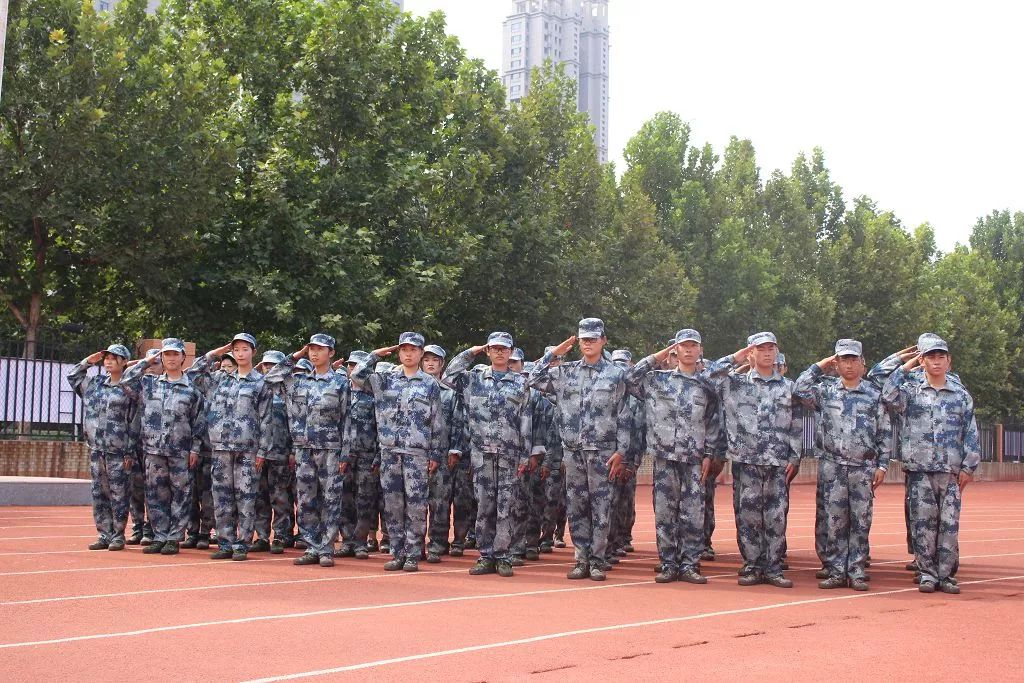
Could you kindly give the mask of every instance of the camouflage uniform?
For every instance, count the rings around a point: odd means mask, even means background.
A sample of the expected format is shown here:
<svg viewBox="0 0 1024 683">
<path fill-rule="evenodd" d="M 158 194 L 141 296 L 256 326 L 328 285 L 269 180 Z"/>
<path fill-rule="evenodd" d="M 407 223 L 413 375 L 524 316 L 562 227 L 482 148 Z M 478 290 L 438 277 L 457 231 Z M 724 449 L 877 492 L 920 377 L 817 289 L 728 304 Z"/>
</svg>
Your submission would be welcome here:
<svg viewBox="0 0 1024 683">
<path fill-rule="evenodd" d="M 593 365 L 581 359 L 551 368 L 555 356 L 550 350 L 542 358 L 530 376 L 530 384 L 545 393 L 554 395 L 559 407 L 562 448 L 561 456 L 565 465 L 569 522 L 578 566 L 589 566 L 591 574 L 603 569 L 610 525 L 611 488 L 608 461 L 616 453 L 624 456 L 629 450 L 633 419 L 626 401 L 627 385 L 624 370 L 601 356 Z M 598 319 L 585 319 L 580 322 L 579 337 L 604 337 L 604 323 Z M 550 462 L 551 469 L 562 463 Z"/>
<path fill-rule="evenodd" d="M 477 542 L 481 558 L 487 560 L 510 560 L 514 529 L 514 507 L 518 484 L 518 468 L 527 464 L 533 448 L 533 416 L 530 393 L 524 376 L 510 370 L 499 374 L 491 366 L 479 365 L 469 369 L 475 357 L 470 349 L 456 356 L 445 371 L 444 380 L 461 395 L 466 411 L 466 431 L 472 466 L 474 489 L 478 505 L 476 524 Z M 503 332 L 490 335 L 488 345 L 504 344 L 512 348 L 511 337 Z"/>
<path fill-rule="evenodd" d="M 553 408 L 550 402 L 537 390 L 530 388 L 529 408 L 532 418 L 532 456 L 537 466 L 518 477 L 514 492 L 512 508 L 513 524 L 512 541 L 509 553 L 515 558 L 521 559 L 526 556 L 537 560 L 536 554 L 539 553 L 541 528 L 544 505 L 544 481 L 540 478 L 546 450 L 544 439 Z"/>
<path fill-rule="evenodd" d="M 467 537 L 475 525 L 477 513 L 477 506 L 472 479 L 471 459 L 468 446 L 465 442 L 466 436 L 466 411 L 461 397 L 457 397 L 456 407 L 457 415 L 460 424 L 458 445 L 453 444 L 452 449 L 460 451 L 461 456 L 452 474 L 452 506 L 453 532 L 452 549 L 463 550 L 467 542 Z"/>
<path fill-rule="evenodd" d="M 275 541 L 288 545 L 294 540 L 294 473 L 289 458 L 293 451 L 289 427 L 286 402 L 278 395 L 273 395 L 271 407 L 271 418 L 267 427 L 269 435 L 262 439 L 258 457 L 264 459 L 259 482 L 259 493 L 256 506 L 256 533 L 260 540 L 269 541 L 272 530 Z"/>
<path fill-rule="evenodd" d="M 87 376 L 90 364 L 84 359 L 72 369 L 66 378 L 75 393 L 83 399 L 85 439 L 90 449 L 90 469 L 92 485 L 93 514 L 100 542 L 106 544 L 118 543 L 123 545 L 125 541 L 124 533 L 127 522 L 129 495 L 129 475 L 124 461 L 133 457 L 133 449 L 131 427 L 137 407 L 134 394 L 120 384 L 111 384 L 108 375 Z M 130 354 L 126 348 L 118 344 L 108 348 L 106 352 L 129 360 Z"/>
<path fill-rule="evenodd" d="M 914 552 L 923 583 L 946 583 L 954 576 L 959 557 L 958 535 L 961 498 L 958 477 L 961 472 L 973 475 L 980 461 L 980 447 L 972 396 L 963 386 L 948 375 L 944 387 L 933 389 L 923 375 L 918 379 L 899 368 L 890 375 L 882 390 L 882 400 L 903 418 L 899 435 L 904 471 L 909 481 L 910 512 Z M 923 335 L 918 342 L 918 351 L 923 354 L 933 351 L 948 351 L 947 343 L 933 335 Z"/>
<path fill-rule="evenodd" d="M 902 365 L 898 354 L 892 354 L 876 364 L 868 373 L 867 379 L 881 390 L 889 376 Z M 906 533 L 907 552 L 912 555 L 914 552 L 910 511 L 910 478 L 904 475 L 904 514 Z M 890 408 L 889 412 L 894 436 L 892 456 L 894 460 L 902 460 L 900 451 L 901 441 L 898 436 L 902 428 L 902 417 Z"/>
<path fill-rule="evenodd" d="M 631 443 L 630 451 L 625 454 L 624 461 L 628 474 L 626 479 L 613 482 L 613 503 L 608 545 L 608 555 L 624 555 L 626 547 L 632 547 L 632 531 L 635 521 L 636 474 L 642 465 L 645 445 L 645 411 L 643 403 L 632 395 L 627 397 L 627 405 L 632 416 Z"/>
<path fill-rule="evenodd" d="M 356 551 L 367 551 L 367 538 L 379 514 L 378 501 L 380 494 L 379 457 L 373 393 L 361 387 L 351 386 L 349 441 L 349 465 L 345 473 L 342 500 L 342 535 L 346 545 Z M 349 363 L 365 359 L 368 354 L 364 352 L 353 352 L 348 359 Z"/>
<path fill-rule="evenodd" d="M 551 415 L 545 433 L 545 465 L 550 471 L 545 483 L 544 494 L 544 504 L 541 533 L 541 546 L 543 550 L 550 551 L 556 538 L 561 540 L 566 520 L 566 486 L 564 473 L 560 429 L 560 420 L 558 407 L 549 396 L 552 407 Z"/>
<path fill-rule="evenodd" d="M 188 537 L 197 541 L 201 538 L 209 538 L 211 531 L 215 530 L 215 509 L 213 500 L 212 479 L 212 469 L 213 453 L 207 430 L 204 435 L 198 462 L 193 471 L 192 499 L 190 505 L 189 521 L 186 529 Z"/>
<path fill-rule="evenodd" d="M 181 541 L 188 521 L 192 487 L 192 475 L 188 465 L 189 453 L 199 453 L 206 428 L 206 414 L 202 395 L 184 375 L 173 381 L 165 373 L 159 376 L 143 375 L 150 361 L 146 359 L 127 369 L 122 378 L 121 384 L 138 394 L 142 413 L 140 442 L 146 458 L 146 476 L 147 506 L 156 542 Z M 164 340 L 164 348 L 184 352 L 184 344 L 178 340 Z"/>
<path fill-rule="evenodd" d="M 372 354 L 357 365 L 352 374 L 352 382 L 373 392 L 380 451 L 380 473 L 386 520 L 394 558 L 405 560 L 413 569 L 423 553 L 423 540 L 425 535 L 429 461 L 441 464 L 444 453 L 443 436 L 444 432 L 441 384 L 421 370 L 408 377 L 401 368 L 396 372 L 374 372 L 379 358 Z M 416 333 L 402 333 L 399 344 L 425 345 L 422 336 Z"/>
<path fill-rule="evenodd" d="M 821 527 L 824 534 L 823 566 L 832 577 L 864 580 L 873 501 L 872 480 L 876 469 L 887 469 L 891 452 L 892 432 L 888 412 L 882 404 L 879 389 L 868 381 L 860 381 L 855 389 L 847 389 L 840 378 L 826 377 L 818 365 L 814 364 L 798 377 L 793 393 L 808 406 L 815 409 L 819 416 L 817 435 L 821 438 L 818 483 L 819 508 L 823 511 Z M 837 355 L 861 355 L 861 345 L 853 340 L 840 340 L 836 348 Z"/>
<path fill-rule="evenodd" d="M 659 370 L 654 356 L 647 356 L 628 373 L 643 395 L 646 414 L 646 446 L 654 457 L 654 499 L 656 532 L 659 555 L 663 571 L 696 571 L 705 546 L 704 531 L 705 487 L 701 480 L 703 461 L 714 457 L 721 429 L 718 396 L 712 383 L 703 373 L 687 374 L 677 369 Z M 701 340 L 684 329 L 674 341 Z"/>
<path fill-rule="evenodd" d="M 255 458 L 260 445 L 261 432 L 271 419 L 271 393 L 264 383 L 262 374 L 253 369 L 243 378 L 236 372 L 214 371 L 212 351 L 198 358 L 186 374 L 206 398 L 208 431 L 213 452 L 211 475 L 218 545 L 221 551 L 247 552 L 251 544 L 256 522 L 255 510 L 260 478 L 255 469 Z M 247 342 L 256 348 L 255 339 L 246 334 L 239 334 L 234 340 Z"/>
<path fill-rule="evenodd" d="M 796 413 L 792 382 L 775 371 L 767 379 L 753 369 L 743 374 L 729 373 L 736 365 L 731 355 L 709 364 L 708 371 L 716 382 L 723 407 L 723 428 L 726 434 L 727 456 L 733 463 L 734 501 L 738 543 L 746 567 L 756 576 L 772 578 L 781 577 L 786 529 L 789 491 L 786 481 L 786 465 L 798 467 L 802 445 L 802 424 Z M 775 342 L 775 337 L 769 333 L 759 333 L 748 338 L 748 344 Z"/>
<path fill-rule="evenodd" d="M 341 521 L 341 501 L 343 482 L 340 466 L 341 462 L 350 462 L 349 445 L 350 429 L 350 382 L 347 376 L 329 368 L 324 374 L 296 375 L 292 371 L 296 361 L 289 356 L 269 371 L 264 380 L 277 395 L 282 396 L 287 409 L 292 444 L 296 460 L 296 488 L 298 507 L 299 528 L 308 547 L 307 554 L 332 560 L 335 551 L 334 542 L 339 533 Z M 334 340 L 327 335 L 317 334 L 311 337 L 310 344 L 334 348 Z"/>
</svg>

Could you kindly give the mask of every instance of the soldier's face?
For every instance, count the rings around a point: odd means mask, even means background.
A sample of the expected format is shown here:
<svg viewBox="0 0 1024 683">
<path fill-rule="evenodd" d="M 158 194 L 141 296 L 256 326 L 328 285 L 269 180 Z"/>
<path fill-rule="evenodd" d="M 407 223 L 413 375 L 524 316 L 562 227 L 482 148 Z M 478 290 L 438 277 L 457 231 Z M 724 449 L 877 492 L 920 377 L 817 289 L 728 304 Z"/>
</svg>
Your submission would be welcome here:
<svg viewBox="0 0 1024 683">
<path fill-rule="evenodd" d="M 508 364 L 509 370 L 518 373 L 522 373 L 523 369 L 523 361 L 517 360 L 510 360 Z"/>
<path fill-rule="evenodd" d="M 346 364 L 346 368 L 348 376 L 351 376 L 357 364 L 353 362 L 349 362 L 347 363 Z"/>
<path fill-rule="evenodd" d="M 689 340 L 681 343 L 676 346 L 676 355 L 680 364 L 687 367 L 696 365 L 702 354 L 702 345 L 695 341 Z"/>
<path fill-rule="evenodd" d="M 580 348 L 584 358 L 591 362 L 597 359 L 601 354 L 607 342 L 605 337 L 587 338 L 579 339 Z"/>
<path fill-rule="evenodd" d="M 445 361 L 438 356 L 432 353 L 423 353 L 422 365 L 423 371 L 435 377 L 439 377 Z"/>
<path fill-rule="evenodd" d="M 502 371 L 510 367 L 510 357 L 512 349 L 504 346 L 496 345 L 487 347 L 486 351 L 487 355 L 493 366 Z"/>
<path fill-rule="evenodd" d="M 942 377 L 947 373 L 951 365 L 951 357 L 947 352 L 941 351 L 934 351 L 924 355 L 922 360 L 922 364 L 930 377 Z"/>
<path fill-rule="evenodd" d="M 774 367 L 778 352 L 778 347 L 773 343 L 769 342 L 756 346 L 751 353 L 751 364 L 760 371 L 765 372 L 769 371 Z"/>
<path fill-rule="evenodd" d="M 109 374 L 118 374 L 122 372 L 127 361 L 124 359 L 111 353 L 105 353 L 103 359 L 103 366 L 105 371 Z"/>
<path fill-rule="evenodd" d="M 154 375 L 158 375 L 162 374 L 163 370 L 162 360 L 160 356 L 154 357 L 146 368 L 145 374 Z"/>
<path fill-rule="evenodd" d="M 176 372 L 180 370 L 182 366 L 184 358 L 183 354 L 177 351 L 169 350 L 162 352 L 161 356 L 165 371 L 172 372 Z"/>
<path fill-rule="evenodd" d="M 402 344 L 399 348 L 398 354 L 402 366 L 406 368 L 418 368 L 424 353 L 423 349 L 413 344 Z"/>
<path fill-rule="evenodd" d="M 251 365 L 254 349 L 248 342 L 240 341 L 234 341 L 231 346 L 231 351 L 238 364 L 249 366 Z"/>
<path fill-rule="evenodd" d="M 837 367 L 840 375 L 843 379 L 852 380 L 862 377 L 865 368 L 865 364 L 863 358 L 859 356 L 846 355 L 848 356 L 840 356 L 837 360 Z"/>
<path fill-rule="evenodd" d="M 334 355 L 334 350 L 328 347 L 310 344 L 308 350 L 309 360 L 313 363 L 315 367 L 321 368 L 330 362 Z"/>
</svg>

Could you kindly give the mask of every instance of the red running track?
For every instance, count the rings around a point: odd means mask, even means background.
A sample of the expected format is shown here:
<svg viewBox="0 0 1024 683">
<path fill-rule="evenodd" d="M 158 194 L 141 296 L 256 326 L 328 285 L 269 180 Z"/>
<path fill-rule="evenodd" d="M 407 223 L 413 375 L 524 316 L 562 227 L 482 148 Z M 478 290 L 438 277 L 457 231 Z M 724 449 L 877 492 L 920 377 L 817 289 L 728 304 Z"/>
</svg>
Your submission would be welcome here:
<svg viewBox="0 0 1024 683">
<path fill-rule="evenodd" d="M 256 555 L 246 563 L 210 561 L 206 551 L 184 551 L 176 557 L 144 556 L 137 547 L 117 553 L 84 549 L 95 538 L 87 508 L 0 508 L 0 681 L 209 680 L 223 681 L 333 679 L 494 681 L 657 680 L 680 678 L 703 680 L 861 680 L 865 677 L 1008 679 L 1020 677 L 1024 597 L 1024 483 L 979 483 L 968 488 L 961 523 L 961 596 L 919 594 L 903 566 L 907 562 L 901 486 L 880 488 L 872 533 L 871 593 L 816 588 L 813 542 L 813 486 L 794 487 L 789 531 L 792 590 L 736 586 L 738 560 L 728 487 L 718 494 L 717 561 L 704 564 L 707 586 L 654 584 L 655 547 L 650 487 L 640 487 L 634 552 L 600 583 L 564 579 L 573 558 L 569 547 L 516 570 L 514 578 L 468 576 L 476 553 L 421 567 L 419 574 L 383 572 L 384 556 L 339 560 L 334 568 L 292 566 L 297 550 L 282 556 Z"/>
</svg>

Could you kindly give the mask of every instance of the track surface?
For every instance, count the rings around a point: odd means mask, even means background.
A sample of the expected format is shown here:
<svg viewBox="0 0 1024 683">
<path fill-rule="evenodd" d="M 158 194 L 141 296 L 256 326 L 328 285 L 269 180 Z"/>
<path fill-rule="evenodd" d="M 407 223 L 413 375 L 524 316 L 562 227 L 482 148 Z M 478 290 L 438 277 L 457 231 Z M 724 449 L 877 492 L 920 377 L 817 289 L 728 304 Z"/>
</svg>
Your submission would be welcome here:
<svg viewBox="0 0 1024 683">
<path fill-rule="evenodd" d="M 871 593 L 817 589 L 813 545 L 814 487 L 794 486 L 789 523 L 792 590 L 736 586 L 738 560 L 729 487 L 720 487 L 717 499 L 716 561 L 704 565 L 708 586 L 653 583 L 656 556 L 650 487 L 640 487 L 634 542 L 637 549 L 601 583 L 565 580 L 573 556 L 567 547 L 516 570 L 515 578 L 467 575 L 476 553 L 427 566 L 415 574 L 383 572 L 380 554 L 367 561 L 339 560 L 333 569 L 293 566 L 294 549 L 281 556 L 261 554 L 244 563 L 210 561 L 206 552 L 186 551 L 175 557 L 143 556 L 138 546 L 119 553 L 84 549 L 96 537 L 88 508 L 0 508 L 0 680 L 216 680 L 220 681 L 332 679 L 495 681 L 658 680 L 682 677 L 701 680 L 862 680 L 866 677 L 1008 679 L 1019 677 L 1024 645 L 1024 483 L 978 483 L 967 489 L 961 524 L 961 596 L 919 594 L 903 566 L 907 562 L 901 486 L 882 486 L 876 500 L 872 542 Z"/>
</svg>

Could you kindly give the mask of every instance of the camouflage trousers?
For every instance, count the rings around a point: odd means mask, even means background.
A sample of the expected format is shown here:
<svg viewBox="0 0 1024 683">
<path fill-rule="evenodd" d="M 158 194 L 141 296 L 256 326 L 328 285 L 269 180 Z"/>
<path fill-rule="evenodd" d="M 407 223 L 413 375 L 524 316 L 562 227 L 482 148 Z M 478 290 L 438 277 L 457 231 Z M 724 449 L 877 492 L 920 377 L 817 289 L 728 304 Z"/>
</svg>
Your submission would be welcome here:
<svg viewBox="0 0 1024 683">
<path fill-rule="evenodd" d="M 189 536 L 209 535 L 210 531 L 215 528 L 215 514 L 212 489 L 212 453 L 200 453 L 200 460 L 193 472 L 194 475 L 189 520 L 187 531 Z"/>
<path fill-rule="evenodd" d="M 339 532 L 341 520 L 341 500 L 343 488 L 343 476 L 340 471 L 341 454 L 339 450 L 296 448 L 296 488 L 298 515 L 298 526 L 310 553 L 318 556 L 334 557 L 334 542 Z"/>
<path fill-rule="evenodd" d="M 767 576 L 781 576 L 785 544 L 789 491 L 786 481 L 786 467 L 763 466 L 734 462 L 733 466 L 735 513 L 738 545 L 745 565 L 756 574 Z"/>
<path fill-rule="evenodd" d="M 823 471 L 822 465 L 825 460 L 818 458 L 818 474 L 816 482 L 814 539 L 815 543 L 815 551 L 823 568 L 827 566 L 826 543 L 825 497 L 824 488 L 826 481 L 826 475 Z"/>
<path fill-rule="evenodd" d="M 653 490 L 657 547 L 662 568 L 674 570 L 695 570 L 705 547 L 704 532 L 705 485 L 701 483 L 701 463 L 686 463 L 656 457 L 654 461 L 654 483 Z"/>
<path fill-rule="evenodd" d="M 255 507 L 258 488 L 258 476 L 255 470 L 255 454 L 249 453 L 215 450 L 213 454 L 212 471 L 212 487 L 218 543 L 220 550 L 236 550 L 247 551 L 251 543 L 255 526 Z"/>
<path fill-rule="evenodd" d="M 613 498 L 608 546 L 611 553 L 632 543 L 632 531 L 635 521 L 635 508 L 636 476 L 634 472 L 628 481 L 617 481 L 612 484 Z"/>
<path fill-rule="evenodd" d="M 514 521 L 513 536 L 510 552 L 514 556 L 522 557 L 528 549 L 538 550 L 540 545 L 541 526 L 545 502 L 544 481 L 540 479 L 541 469 L 540 467 L 528 472 L 517 478 L 512 506 L 512 513 Z"/>
<path fill-rule="evenodd" d="M 547 543 L 551 542 L 555 536 L 561 538 L 565 528 L 567 511 L 566 494 L 566 481 L 564 468 L 562 466 L 552 469 L 545 482 L 545 505 L 543 513 L 541 535 L 543 541 Z"/>
<path fill-rule="evenodd" d="M 939 582 L 955 576 L 958 567 L 959 553 L 958 535 L 961 506 L 961 493 L 958 483 L 958 475 L 953 473 L 933 472 L 905 472 L 910 488 L 910 507 L 914 553 L 923 580 Z"/>
<path fill-rule="evenodd" d="M 568 519 L 577 563 L 588 563 L 606 558 L 612 498 L 611 483 L 608 479 L 609 470 L 607 462 L 614 452 L 609 450 L 595 451 L 567 451 L 564 456 L 568 512 Z"/>
<path fill-rule="evenodd" d="M 712 550 L 712 537 L 716 527 L 715 504 L 715 494 L 717 487 L 717 478 L 709 477 L 705 485 L 704 506 L 703 541 L 704 550 Z"/>
<path fill-rule="evenodd" d="M 129 509 L 131 517 L 133 533 L 143 533 L 147 531 L 151 532 L 146 514 L 146 481 L 145 454 L 141 449 L 133 454 L 129 477 L 130 486 Z"/>
<path fill-rule="evenodd" d="M 465 546 L 467 534 L 475 524 L 477 512 L 477 506 L 472 479 L 472 472 L 469 467 L 465 467 L 460 463 L 453 472 L 452 501 L 453 515 L 453 546 L 461 548 Z"/>
<path fill-rule="evenodd" d="M 377 519 L 379 511 L 378 504 L 380 484 L 379 473 L 373 470 L 373 462 L 375 455 L 371 453 L 351 453 L 350 463 L 343 478 L 343 484 L 341 508 L 342 513 L 341 531 L 345 546 L 358 550 L 366 550 L 368 536 Z"/>
<path fill-rule="evenodd" d="M 162 455 L 146 453 L 146 482 L 147 506 L 155 542 L 182 541 L 188 520 L 192 496 L 193 473 L 188 466 L 188 454 Z"/>
<path fill-rule="evenodd" d="M 380 475 L 385 511 L 385 518 L 393 556 L 418 561 L 423 553 L 423 541 L 426 529 L 426 517 L 428 490 L 428 456 L 424 454 L 415 455 L 399 453 L 389 449 L 382 449 Z"/>
<path fill-rule="evenodd" d="M 269 542 L 272 530 L 275 540 L 284 542 L 293 538 L 294 526 L 294 509 L 293 486 L 294 474 L 287 459 L 279 460 L 266 459 L 260 472 L 255 509 L 255 531 L 258 539 Z"/>
<path fill-rule="evenodd" d="M 913 534 L 912 535 L 913 526 L 911 520 L 910 503 L 911 479 L 905 472 L 904 481 L 905 488 L 904 495 L 904 512 L 906 531 L 907 552 L 914 555 Z"/>
<path fill-rule="evenodd" d="M 128 516 L 128 503 L 130 495 L 129 473 L 125 466 L 125 459 L 122 455 L 93 450 L 90 455 L 91 490 L 93 505 L 93 515 L 99 539 L 107 543 L 124 542 L 125 538 L 124 534 Z"/>
<path fill-rule="evenodd" d="M 452 520 L 451 513 L 451 501 L 453 482 L 453 473 L 446 462 L 442 462 L 428 478 L 428 520 L 429 548 L 439 553 L 446 551 L 449 547 L 449 538 Z"/>
<path fill-rule="evenodd" d="M 823 513 L 824 550 L 823 565 L 831 575 L 853 579 L 864 579 L 868 552 L 868 538 L 872 519 L 873 493 L 871 486 L 874 470 L 873 466 L 847 466 L 824 460 L 819 460 L 819 496 Z"/>
<path fill-rule="evenodd" d="M 477 546 L 481 558 L 496 560 L 511 558 L 511 546 L 515 529 L 515 500 L 520 486 L 517 470 L 519 459 L 517 454 L 505 454 L 483 453 L 474 451 L 472 455 L 473 481 L 477 503 L 476 532 Z"/>
</svg>

